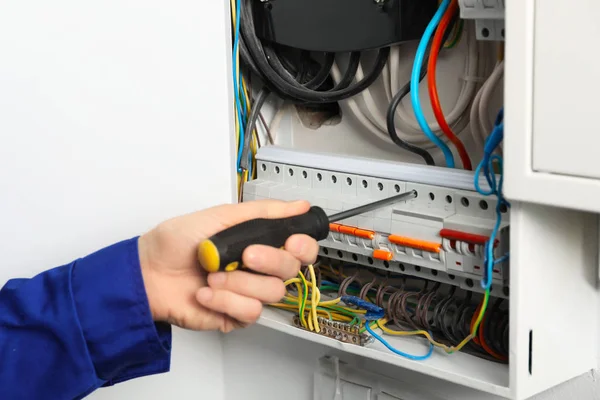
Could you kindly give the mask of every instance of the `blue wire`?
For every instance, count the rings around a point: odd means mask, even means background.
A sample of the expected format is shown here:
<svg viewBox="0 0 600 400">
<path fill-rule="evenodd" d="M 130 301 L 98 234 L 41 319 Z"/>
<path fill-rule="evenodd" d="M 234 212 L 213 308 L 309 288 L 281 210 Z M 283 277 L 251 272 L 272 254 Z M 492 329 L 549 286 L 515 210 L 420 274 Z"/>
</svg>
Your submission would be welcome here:
<svg viewBox="0 0 600 400">
<path fill-rule="evenodd" d="M 484 196 L 494 195 L 498 198 L 495 210 L 496 214 L 496 221 L 488 241 L 486 242 L 484 250 L 485 256 L 485 275 L 481 282 L 481 285 L 484 290 L 490 289 L 492 282 L 493 268 L 496 264 L 504 261 L 508 258 L 508 254 L 495 261 L 494 259 L 493 248 L 498 234 L 502 218 L 501 213 L 502 206 L 510 207 L 510 203 L 505 200 L 502 194 L 503 182 L 503 161 L 502 157 L 492 154 L 496 148 L 503 139 L 503 109 L 501 109 L 496 119 L 494 129 L 486 140 L 483 158 L 475 170 L 474 181 L 475 190 L 480 194 Z M 482 171 L 491 190 L 484 191 L 479 184 L 479 176 Z M 498 164 L 501 174 L 497 181 L 494 170 L 494 160 Z"/>
<path fill-rule="evenodd" d="M 439 24 L 450 3 L 450 0 L 443 0 L 434 16 L 428 25 L 421 39 L 416 53 L 411 76 L 410 88 L 411 92 L 411 99 L 414 112 L 417 121 L 427 137 L 437 146 L 441 149 L 444 155 L 447 167 L 451 168 L 455 168 L 455 164 L 453 154 L 448 146 L 434 134 L 428 124 L 421 108 L 419 93 L 420 75 L 428 45 L 436 28 Z"/>
<path fill-rule="evenodd" d="M 376 339 L 380 342 L 392 352 L 396 354 L 411 360 L 418 361 L 422 361 L 428 359 L 432 355 L 434 347 L 430 342 L 429 346 L 429 350 L 427 354 L 423 356 L 416 356 L 408 354 L 396 349 L 392 346 L 384 339 L 373 331 L 368 324 L 372 321 L 366 321 L 365 326 L 367 331 Z"/>
<path fill-rule="evenodd" d="M 240 167 L 245 134 L 244 129 L 244 122 L 240 98 L 240 91 L 239 93 L 240 82 L 236 60 L 236 55 L 238 51 L 240 34 L 240 24 L 241 4 L 241 0 L 236 0 L 236 25 L 232 57 L 233 63 L 233 75 L 234 95 L 235 103 L 239 121 L 240 121 L 240 136 L 238 152 L 236 166 L 239 172 L 241 172 Z"/>
<path fill-rule="evenodd" d="M 509 258 L 509 253 L 508 253 L 503 256 L 495 260 L 494 263 L 495 265 L 498 264 L 502 263 L 508 260 Z"/>
</svg>

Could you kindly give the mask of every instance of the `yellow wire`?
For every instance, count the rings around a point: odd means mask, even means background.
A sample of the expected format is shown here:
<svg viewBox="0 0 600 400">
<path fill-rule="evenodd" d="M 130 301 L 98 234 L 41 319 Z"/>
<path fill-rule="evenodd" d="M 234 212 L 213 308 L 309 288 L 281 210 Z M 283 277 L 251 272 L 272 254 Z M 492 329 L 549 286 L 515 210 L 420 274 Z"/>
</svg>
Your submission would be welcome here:
<svg viewBox="0 0 600 400">
<path fill-rule="evenodd" d="M 341 302 L 341 298 L 325 301 L 319 301 L 317 304 L 318 307 L 327 307 L 336 305 Z M 366 314 L 366 310 L 355 309 L 348 307 L 340 306 L 336 307 L 355 314 Z M 296 303 L 300 303 L 301 299 L 288 293 L 283 297 L 288 301 Z M 311 305 L 311 307 L 313 303 L 311 300 L 307 300 L 304 305 Z M 320 294 L 320 290 L 318 293 Z"/>
<path fill-rule="evenodd" d="M 294 283 L 301 283 L 301 282 L 300 278 L 291 278 L 284 282 L 284 284 L 286 287 Z"/>
<path fill-rule="evenodd" d="M 327 316 L 330 320 L 334 321 L 343 322 L 351 322 L 354 318 L 347 316 L 341 314 L 320 309 L 316 311 L 322 315 Z M 296 307 L 290 305 L 278 303 L 270 304 L 273 307 L 291 311 L 296 310 Z"/>
<path fill-rule="evenodd" d="M 450 354 L 452 352 L 451 348 L 445 345 L 434 340 L 432 336 L 428 332 L 423 330 L 411 331 L 394 331 L 384 326 L 387 321 L 378 320 L 377 323 L 378 327 L 385 333 L 389 335 L 396 336 L 414 336 L 421 335 L 428 339 L 429 342 L 435 346 L 443 349 Z"/>
<path fill-rule="evenodd" d="M 250 146 L 252 157 L 251 161 L 252 163 L 253 176 L 249 177 L 250 179 L 254 179 L 256 175 L 255 161 L 255 157 L 257 152 L 258 146 L 258 131 L 255 126 L 252 132 L 246 134 L 252 134 L 252 140 Z M 250 114 L 251 110 L 250 101 L 250 97 L 248 93 L 247 85 L 246 81 L 244 77 L 242 77 L 242 87 L 244 96 L 246 101 L 247 109 L 247 113 Z"/>
<path fill-rule="evenodd" d="M 446 353 L 451 354 L 459 351 L 477 336 L 478 329 L 482 321 L 489 302 L 490 293 L 488 289 L 484 295 L 477 319 L 471 330 L 471 333 L 456 346 L 448 346 L 442 343 L 438 342 L 425 330 L 407 331 L 395 331 L 388 328 L 384 325 L 388 322 L 385 318 L 371 323 L 377 325 L 384 333 L 394 336 L 423 336 L 433 345 L 444 350 Z M 313 265 L 309 265 L 309 270 L 311 281 L 311 291 L 312 299 L 305 302 L 305 313 L 307 307 L 309 307 L 308 329 L 313 330 L 320 331 L 318 324 L 317 314 L 324 311 L 316 308 L 321 307 L 334 306 L 341 302 L 341 298 L 320 302 L 320 292 L 316 284 L 316 278 Z M 289 309 L 296 309 L 300 312 L 302 292 L 299 286 L 300 281 L 304 284 L 305 290 L 308 290 L 308 284 L 302 272 L 299 273 L 300 278 L 295 278 L 285 281 L 285 285 L 296 284 L 298 287 L 299 298 L 288 293 L 285 297 L 286 300 L 297 303 L 297 305 L 276 305 L 277 307 Z M 351 321 L 353 318 L 334 312 L 330 312 L 330 318 Z M 338 306 L 341 309 L 356 314 L 364 314 L 367 310 L 357 310 L 346 307 Z M 304 321 L 304 313 L 300 314 L 303 326 L 306 327 L 306 321 Z"/>
<path fill-rule="evenodd" d="M 332 300 L 319 302 L 318 306 L 325 306 L 323 307 L 335 305 L 341 302 L 341 298 L 337 298 Z"/>
<path fill-rule="evenodd" d="M 442 348 L 446 353 L 450 354 L 459 351 L 473 339 L 477 336 L 477 332 L 482 320 L 489 301 L 489 290 L 485 292 L 485 293 L 482 305 L 480 309 L 478 317 L 469 335 L 460 342 L 459 345 L 450 347 L 434 340 L 432 336 L 428 332 L 423 330 L 406 332 L 400 331 L 394 331 L 384 326 L 387 321 L 385 320 L 378 320 L 377 324 L 380 329 L 387 334 L 397 336 L 406 336 L 423 335 L 428 339 L 430 343 L 437 347 Z"/>
<path fill-rule="evenodd" d="M 314 328 L 317 333 L 321 332 L 318 324 L 317 314 L 316 311 L 320 295 L 316 282 L 316 277 L 313 265 L 312 264 L 308 266 L 311 279 L 311 296 L 312 294 L 311 301 L 312 302 L 311 309 L 313 318 Z"/>
<path fill-rule="evenodd" d="M 304 315 L 304 313 L 302 313 L 300 308 L 301 306 L 301 301 L 298 301 L 298 310 L 301 321 L 304 327 L 310 327 L 312 324 L 309 319 L 308 325 Z M 308 291 L 308 284 L 302 272 L 300 271 L 299 270 L 299 275 L 302 282 L 305 290 Z M 299 292 L 299 297 L 301 293 L 302 292 Z M 312 329 L 313 328 L 309 329 L 312 330 Z"/>
</svg>

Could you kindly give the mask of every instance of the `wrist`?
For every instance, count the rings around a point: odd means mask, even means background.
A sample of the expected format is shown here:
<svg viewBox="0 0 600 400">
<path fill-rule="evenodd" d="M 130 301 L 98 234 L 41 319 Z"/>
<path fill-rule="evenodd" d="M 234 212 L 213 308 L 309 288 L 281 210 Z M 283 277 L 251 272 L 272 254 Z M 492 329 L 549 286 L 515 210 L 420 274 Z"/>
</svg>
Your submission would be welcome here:
<svg viewBox="0 0 600 400">
<path fill-rule="evenodd" d="M 162 314 L 156 286 L 156 281 L 151 260 L 151 251 L 150 240 L 148 234 L 144 234 L 138 238 L 138 252 L 141 271 L 145 290 L 152 317 L 155 322 L 164 321 L 167 319 Z"/>
</svg>

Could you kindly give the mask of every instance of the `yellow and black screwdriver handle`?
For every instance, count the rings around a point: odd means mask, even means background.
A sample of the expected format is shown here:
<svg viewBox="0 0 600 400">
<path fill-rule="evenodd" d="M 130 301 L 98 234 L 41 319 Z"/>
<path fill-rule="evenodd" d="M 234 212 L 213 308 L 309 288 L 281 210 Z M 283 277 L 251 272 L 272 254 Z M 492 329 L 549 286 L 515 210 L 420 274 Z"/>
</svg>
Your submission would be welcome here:
<svg viewBox="0 0 600 400">
<path fill-rule="evenodd" d="M 314 205 L 306 214 L 280 219 L 253 219 L 231 227 L 220 232 L 199 244 L 198 251 L 198 259 L 202 267 L 209 272 L 227 271 L 228 272 L 236 270 L 242 264 L 242 255 L 245 249 L 251 245 L 258 244 L 281 248 L 290 236 L 297 234 L 306 234 L 318 241 L 325 239 L 329 232 L 329 219 L 324 210 Z"/>
</svg>

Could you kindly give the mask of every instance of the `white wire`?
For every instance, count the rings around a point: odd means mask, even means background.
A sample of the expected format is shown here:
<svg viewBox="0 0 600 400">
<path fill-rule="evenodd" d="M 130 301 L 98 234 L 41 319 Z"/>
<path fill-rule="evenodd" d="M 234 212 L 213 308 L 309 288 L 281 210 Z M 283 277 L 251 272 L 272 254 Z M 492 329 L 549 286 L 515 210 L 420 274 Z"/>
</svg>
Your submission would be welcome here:
<svg viewBox="0 0 600 400">
<path fill-rule="evenodd" d="M 493 123 L 490 119 L 489 113 L 491 108 L 491 101 L 499 83 L 503 77 L 504 73 L 504 62 L 502 61 L 497 63 L 493 71 L 490 76 L 482 86 L 476 95 L 472 105 L 470 113 L 471 127 L 471 132 L 476 144 L 479 148 L 483 148 L 486 139 L 493 127 Z"/>
<path fill-rule="evenodd" d="M 393 144 L 387 132 L 387 124 L 385 111 L 394 94 L 399 90 L 401 83 L 400 58 L 409 59 L 405 54 L 401 54 L 399 46 L 394 46 L 391 50 L 388 62 L 382 73 L 382 83 L 387 103 L 383 105 L 378 105 L 372 92 L 376 88 L 372 87 L 365 90 L 359 95 L 344 101 L 345 104 L 363 126 L 389 144 Z M 465 28 L 467 48 L 463 83 L 455 104 L 452 110 L 446 117 L 448 124 L 455 127 L 458 132 L 462 132 L 468 123 L 469 108 L 477 92 L 478 80 L 485 72 L 485 64 L 481 62 L 478 46 L 472 26 L 469 22 Z M 403 140 L 409 143 L 427 149 L 433 149 L 437 147 L 423 133 L 413 114 L 412 109 L 408 110 L 401 102 L 397 109 L 396 120 L 397 135 Z M 443 134 L 436 120 L 428 122 L 433 131 L 444 141 L 448 143 L 448 138 Z M 336 61 L 332 69 L 332 75 L 335 81 L 339 82 L 342 76 Z M 361 61 L 355 79 L 360 80 L 365 76 Z"/>
<path fill-rule="evenodd" d="M 480 126 L 479 121 L 478 114 L 480 99 L 481 101 L 482 90 L 480 89 L 477 93 L 473 102 L 470 113 L 470 128 L 473 139 L 478 149 L 483 149 L 484 145 L 484 141 Z"/>
<path fill-rule="evenodd" d="M 501 61 L 494 70 L 483 86 L 481 100 L 479 107 L 479 120 L 484 132 L 489 134 L 493 128 L 493 122 L 490 118 L 489 112 L 491 107 L 490 104 L 494 93 L 498 84 L 501 80 L 504 74 L 504 61 Z"/>
</svg>

